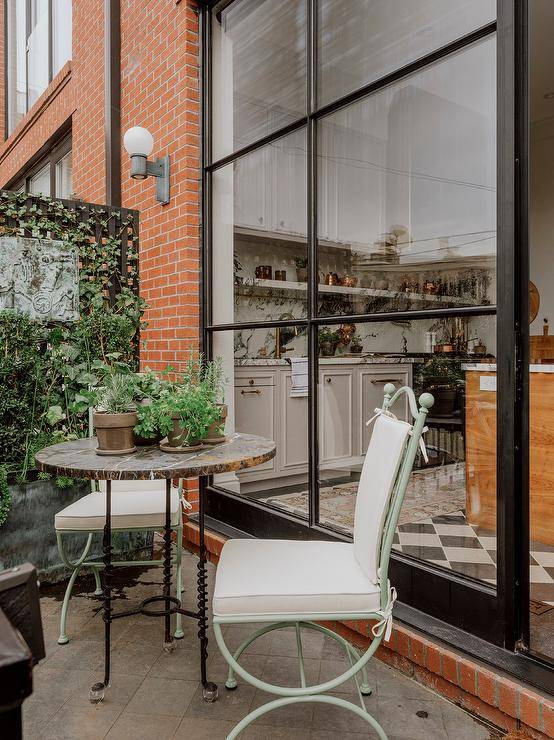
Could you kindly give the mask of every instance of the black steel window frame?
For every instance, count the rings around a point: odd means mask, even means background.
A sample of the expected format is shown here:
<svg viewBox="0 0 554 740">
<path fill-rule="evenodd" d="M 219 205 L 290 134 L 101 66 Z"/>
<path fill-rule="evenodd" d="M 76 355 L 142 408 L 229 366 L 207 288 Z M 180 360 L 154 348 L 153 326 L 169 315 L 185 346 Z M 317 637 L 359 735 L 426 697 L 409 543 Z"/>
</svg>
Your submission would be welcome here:
<svg viewBox="0 0 554 740">
<path fill-rule="evenodd" d="M 6 139 L 10 136 L 8 115 L 9 105 L 8 54 L 8 25 L 6 21 L 8 13 L 8 0 L 4 0 L 4 83 L 5 87 L 4 102 L 4 138 Z M 31 11 L 31 0 L 24 0 L 25 4 L 25 20 L 26 24 L 25 37 L 25 43 L 26 47 L 25 56 L 25 74 L 26 112 L 29 112 L 29 88 L 28 81 L 29 77 L 28 58 L 28 41 L 31 31 L 30 23 Z M 52 0 L 47 0 L 48 4 L 48 48 L 47 52 L 48 60 L 48 85 L 52 81 L 53 77 L 53 17 Z"/>
<path fill-rule="evenodd" d="M 72 151 L 72 142 L 71 135 L 66 135 L 45 147 L 46 151 L 41 150 L 34 159 L 34 161 L 21 172 L 7 185 L 5 189 L 12 190 L 23 190 L 29 193 L 30 179 L 45 167 L 49 167 L 50 189 L 49 197 L 58 197 L 56 190 L 56 166 L 61 159 L 67 154 Z M 69 194 L 69 198 L 73 194 Z"/>
<path fill-rule="evenodd" d="M 528 360 L 528 306 L 527 211 L 525 196 L 527 184 L 526 118 L 528 105 L 526 87 L 526 26 L 527 0 L 497 0 L 497 20 L 466 35 L 322 107 L 316 109 L 317 39 L 316 0 L 307 0 L 307 61 L 308 85 L 306 116 L 214 162 L 211 153 L 211 16 L 234 1 L 204 2 L 201 13 L 202 65 L 202 347 L 211 357 L 213 333 L 245 328 L 306 327 L 308 332 L 309 379 L 309 408 L 308 427 L 310 514 L 306 522 L 210 484 L 206 512 L 213 518 L 256 536 L 316 539 L 348 539 L 318 524 L 318 375 L 317 330 L 320 325 L 339 324 L 345 317 L 317 316 L 317 231 L 316 128 L 319 119 L 434 63 L 482 39 L 496 35 L 498 110 L 497 133 L 497 285 L 498 305 L 356 315 L 348 317 L 351 322 L 378 322 L 446 316 L 497 315 L 497 584 L 495 588 L 398 553 L 392 555 L 391 575 L 402 599 L 399 610 L 405 620 L 536 685 L 552 689 L 552 671 L 547 664 L 527 654 L 529 641 L 528 508 L 528 378 L 522 370 Z M 249 153 L 301 128 L 307 128 L 308 271 L 308 319 L 213 324 L 210 303 L 212 292 L 212 173 Z"/>
</svg>

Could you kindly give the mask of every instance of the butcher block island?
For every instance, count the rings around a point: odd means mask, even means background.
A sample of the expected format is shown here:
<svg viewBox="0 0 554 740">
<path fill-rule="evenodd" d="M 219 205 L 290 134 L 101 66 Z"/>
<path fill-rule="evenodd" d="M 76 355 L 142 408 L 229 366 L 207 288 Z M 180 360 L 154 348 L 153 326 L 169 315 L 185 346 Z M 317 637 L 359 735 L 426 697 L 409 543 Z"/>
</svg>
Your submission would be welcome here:
<svg viewBox="0 0 554 740">
<path fill-rule="evenodd" d="M 466 376 L 466 513 L 468 522 L 492 531 L 496 530 L 496 366 L 484 364 L 464 365 Z M 530 508 L 531 540 L 554 546 L 554 364 L 538 364 L 530 366 Z"/>
</svg>

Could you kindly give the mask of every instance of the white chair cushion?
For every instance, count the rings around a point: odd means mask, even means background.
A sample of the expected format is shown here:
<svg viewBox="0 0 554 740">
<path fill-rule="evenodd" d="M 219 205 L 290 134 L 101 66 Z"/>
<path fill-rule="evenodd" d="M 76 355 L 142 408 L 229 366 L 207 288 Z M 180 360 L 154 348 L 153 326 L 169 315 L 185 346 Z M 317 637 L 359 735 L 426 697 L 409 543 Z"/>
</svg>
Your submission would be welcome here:
<svg viewBox="0 0 554 740">
<path fill-rule="evenodd" d="M 288 615 L 363 614 L 380 608 L 380 589 L 366 577 L 356 560 L 352 544 L 335 542 L 241 539 L 226 541 L 217 568 L 213 604 L 214 616 L 239 616 Z"/>
<path fill-rule="evenodd" d="M 378 572 L 381 541 L 390 499 L 411 426 L 407 423 L 381 414 L 376 420 L 364 462 L 358 488 L 355 511 L 354 528 L 354 554 L 365 575 L 374 583 L 378 583 Z"/>
<path fill-rule="evenodd" d="M 164 490 L 150 491 L 136 490 L 134 494 L 130 491 L 120 492 L 112 486 L 112 529 L 153 528 L 163 527 L 165 523 L 165 483 L 163 480 Z M 101 492 L 95 492 L 83 497 L 65 508 L 55 516 L 55 530 L 82 530 L 87 531 L 102 530 L 104 526 L 106 505 L 105 494 Z M 179 525 L 179 509 L 180 505 L 177 489 L 172 488 L 171 495 L 171 523 L 173 527 Z"/>
</svg>

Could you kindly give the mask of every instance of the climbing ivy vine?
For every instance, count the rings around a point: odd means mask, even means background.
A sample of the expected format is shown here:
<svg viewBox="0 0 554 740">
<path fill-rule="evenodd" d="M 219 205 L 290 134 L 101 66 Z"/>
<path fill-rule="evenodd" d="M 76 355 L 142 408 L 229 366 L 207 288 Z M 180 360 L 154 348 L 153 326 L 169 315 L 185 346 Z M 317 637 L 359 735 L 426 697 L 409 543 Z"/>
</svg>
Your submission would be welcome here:
<svg viewBox="0 0 554 740">
<path fill-rule="evenodd" d="M 59 201 L 39 196 L 0 191 L 0 236 L 21 236 L 62 240 L 76 247 L 79 257 L 80 319 L 74 323 L 46 325 L 10 310 L 0 311 L 0 381 L 8 393 L 0 404 L 0 464 L 10 478 L 23 483 L 34 470 L 34 453 L 46 444 L 88 435 L 88 411 L 93 392 L 108 370 L 114 367 L 135 368 L 138 356 L 138 343 L 145 303 L 138 293 L 138 239 L 133 212 L 89 205 L 84 203 Z M 0 476 L 0 511 L 6 505 Z"/>
</svg>

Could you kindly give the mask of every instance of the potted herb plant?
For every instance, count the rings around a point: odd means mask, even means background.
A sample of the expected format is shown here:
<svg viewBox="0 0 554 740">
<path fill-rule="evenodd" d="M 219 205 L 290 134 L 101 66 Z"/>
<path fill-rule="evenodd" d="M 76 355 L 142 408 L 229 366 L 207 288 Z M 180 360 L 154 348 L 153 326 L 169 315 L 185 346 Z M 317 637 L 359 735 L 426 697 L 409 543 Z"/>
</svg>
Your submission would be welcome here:
<svg viewBox="0 0 554 740">
<path fill-rule="evenodd" d="M 350 350 L 353 354 L 361 354 L 363 347 L 362 341 L 359 335 L 355 334 L 351 337 Z"/>
<path fill-rule="evenodd" d="M 133 433 L 133 429 L 137 422 L 137 414 L 135 409 L 134 392 L 135 388 L 133 374 L 113 373 L 106 375 L 103 387 L 99 389 L 96 395 L 96 404 L 97 408 L 93 413 L 93 424 L 95 428 L 98 441 L 97 454 L 102 455 L 116 455 L 132 453 L 136 450 Z"/>
<path fill-rule="evenodd" d="M 308 262 L 306 257 L 297 256 L 294 260 L 295 261 L 297 280 L 299 282 L 307 282 L 307 262 Z"/>
<path fill-rule="evenodd" d="M 202 374 L 202 380 L 206 387 L 206 391 L 210 396 L 218 411 L 218 416 L 210 426 L 206 435 L 203 439 L 203 442 L 209 444 L 218 444 L 225 441 L 225 423 L 227 416 L 228 410 L 227 406 L 224 402 L 224 376 L 222 363 L 222 359 L 219 357 L 205 364 Z"/>
<path fill-rule="evenodd" d="M 148 369 L 146 372 L 135 374 L 135 396 L 138 407 L 151 405 L 154 399 L 159 398 L 162 391 L 167 385 L 168 381 Z M 135 428 L 134 437 L 135 445 L 142 446 L 155 445 L 159 443 L 162 438 L 160 431 L 156 428 L 144 428 L 144 434 L 138 434 Z M 164 372 L 170 372 L 169 368 Z"/>
<path fill-rule="evenodd" d="M 338 344 L 340 340 L 339 332 L 323 326 L 318 332 L 318 343 L 320 355 L 326 357 L 334 356 Z"/>
</svg>

